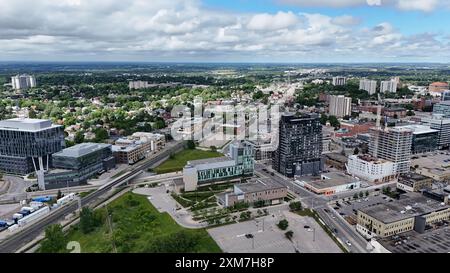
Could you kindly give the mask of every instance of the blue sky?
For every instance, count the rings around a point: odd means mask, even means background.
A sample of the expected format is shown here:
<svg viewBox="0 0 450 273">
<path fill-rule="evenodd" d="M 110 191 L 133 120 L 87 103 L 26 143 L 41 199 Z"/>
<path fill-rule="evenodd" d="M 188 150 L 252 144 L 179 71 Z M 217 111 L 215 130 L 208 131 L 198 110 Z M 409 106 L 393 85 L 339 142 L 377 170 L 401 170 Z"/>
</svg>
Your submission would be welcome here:
<svg viewBox="0 0 450 273">
<path fill-rule="evenodd" d="M 14 0 L 0 0 L 0 61 L 110 61 L 233 62 L 450 62 L 450 0 L 226 0 L 153 0 L 149 1 L 135 0 Z"/>
</svg>

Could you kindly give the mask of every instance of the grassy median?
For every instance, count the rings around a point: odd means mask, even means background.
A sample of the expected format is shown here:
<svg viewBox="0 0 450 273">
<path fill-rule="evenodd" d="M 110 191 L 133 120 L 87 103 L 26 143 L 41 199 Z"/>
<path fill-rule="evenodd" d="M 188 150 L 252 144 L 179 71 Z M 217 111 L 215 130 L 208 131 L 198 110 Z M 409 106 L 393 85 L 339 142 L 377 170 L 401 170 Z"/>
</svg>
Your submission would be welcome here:
<svg viewBox="0 0 450 273">
<path fill-rule="evenodd" d="M 181 171 L 188 161 L 193 160 L 220 157 L 225 155 L 218 152 L 210 151 L 206 151 L 194 149 L 187 149 L 173 155 L 154 170 L 157 174 L 161 174 L 179 171 Z"/>
</svg>

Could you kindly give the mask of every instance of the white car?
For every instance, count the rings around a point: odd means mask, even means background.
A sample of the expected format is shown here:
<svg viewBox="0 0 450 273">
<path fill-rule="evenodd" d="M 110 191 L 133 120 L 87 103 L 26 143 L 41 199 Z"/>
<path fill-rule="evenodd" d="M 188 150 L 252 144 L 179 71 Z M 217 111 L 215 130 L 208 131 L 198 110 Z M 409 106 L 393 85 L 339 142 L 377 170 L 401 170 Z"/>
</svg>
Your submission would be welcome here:
<svg viewBox="0 0 450 273">
<path fill-rule="evenodd" d="M 352 245 L 347 239 L 346 243 L 349 247 L 350 246 Z"/>
</svg>

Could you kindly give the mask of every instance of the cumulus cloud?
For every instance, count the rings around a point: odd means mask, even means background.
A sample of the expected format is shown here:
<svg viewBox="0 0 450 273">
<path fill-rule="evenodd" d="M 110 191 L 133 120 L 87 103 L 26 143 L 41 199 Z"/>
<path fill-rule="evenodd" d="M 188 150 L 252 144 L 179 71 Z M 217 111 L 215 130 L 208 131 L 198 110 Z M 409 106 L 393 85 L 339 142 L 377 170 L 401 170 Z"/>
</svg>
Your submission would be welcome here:
<svg viewBox="0 0 450 273">
<path fill-rule="evenodd" d="M 427 12 L 434 10 L 439 7 L 449 7 L 448 0 L 274 0 L 282 4 L 296 5 L 306 7 L 323 7 L 340 8 L 344 7 L 367 6 L 380 6 L 395 7 L 401 10 L 415 10 Z"/>
<path fill-rule="evenodd" d="M 434 56 L 441 54 L 441 58 L 449 58 L 450 51 L 449 38 L 434 36 L 404 36 L 392 25 L 386 22 L 367 28 L 361 26 L 360 19 L 348 15 L 330 16 L 314 13 L 296 13 L 289 11 L 282 11 L 274 13 L 238 13 L 207 9 L 197 0 L 121 0 L 66 0 L 62 1 L 44 0 L 0 0 L 0 60 L 16 59 L 23 60 L 39 59 L 48 60 L 121 60 L 172 61 L 201 60 L 268 61 L 294 61 L 365 60 L 371 58 L 378 60 L 383 56 L 402 56 L 428 53 Z M 348 5 L 359 5 L 359 0 L 333 1 Z M 403 6 L 397 7 L 404 9 L 425 9 L 424 6 Z M 328 0 L 319 0 L 324 5 Z"/>
</svg>

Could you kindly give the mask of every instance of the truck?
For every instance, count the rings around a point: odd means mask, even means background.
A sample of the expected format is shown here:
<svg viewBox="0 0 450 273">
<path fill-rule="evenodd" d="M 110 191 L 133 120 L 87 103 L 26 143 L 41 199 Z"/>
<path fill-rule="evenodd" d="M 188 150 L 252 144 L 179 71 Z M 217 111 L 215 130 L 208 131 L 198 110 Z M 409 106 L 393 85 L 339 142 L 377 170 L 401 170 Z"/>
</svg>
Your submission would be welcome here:
<svg viewBox="0 0 450 273">
<path fill-rule="evenodd" d="M 2 220 L 0 220 L 0 228 L 4 228 L 8 226 L 7 222 Z"/>
<path fill-rule="evenodd" d="M 32 198 L 32 201 L 42 202 L 43 203 L 50 202 L 52 199 L 52 197 L 48 196 L 40 196 L 42 197 L 38 197 Z"/>
<path fill-rule="evenodd" d="M 31 201 L 29 204 L 29 206 L 35 209 L 36 210 L 44 206 L 44 203 L 43 202 L 35 201 Z"/>
<path fill-rule="evenodd" d="M 23 215 L 19 213 L 15 213 L 14 215 L 13 213 L 12 219 L 17 223 L 18 220 L 24 217 Z"/>
<path fill-rule="evenodd" d="M 29 211 L 30 214 L 34 212 L 36 209 L 32 207 L 23 207 L 22 206 L 21 211 Z"/>
<path fill-rule="evenodd" d="M 18 212 L 20 214 L 24 217 L 32 213 L 28 210 L 22 210 Z"/>
<path fill-rule="evenodd" d="M 43 207 L 31 214 L 21 219 L 19 219 L 17 223 L 19 227 L 22 227 L 29 223 L 37 220 L 48 214 L 50 212 L 50 208 L 47 206 L 45 206 Z"/>
<path fill-rule="evenodd" d="M 75 193 L 71 193 L 57 200 L 57 204 L 60 206 L 65 204 L 73 200 L 74 200 L 75 196 Z"/>
</svg>

